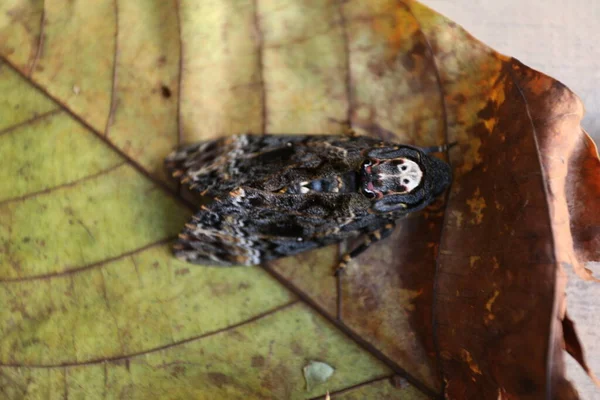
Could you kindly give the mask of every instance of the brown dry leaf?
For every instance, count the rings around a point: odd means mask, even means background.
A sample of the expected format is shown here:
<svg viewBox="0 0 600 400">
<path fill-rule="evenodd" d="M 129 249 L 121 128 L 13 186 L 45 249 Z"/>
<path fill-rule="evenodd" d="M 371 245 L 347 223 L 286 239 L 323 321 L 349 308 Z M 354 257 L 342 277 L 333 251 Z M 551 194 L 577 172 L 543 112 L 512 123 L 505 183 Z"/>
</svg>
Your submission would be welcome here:
<svg viewBox="0 0 600 400">
<path fill-rule="evenodd" d="M 271 0 L 70 2 L 9 0 L 0 3 L 0 343 L 0 394 L 11 399 L 65 396 L 149 398 L 162 395 L 177 398 L 301 398 L 331 394 L 331 398 L 420 398 L 444 391 L 447 398 L 576 398 L 576 392 L 564 378 L 563 347 L 585 365 L 583 354 L 566 313 L 563 268 L 574 268 L 582 277 L 592 279 L 583 263 L 600 257 L 600 163 L 595 146 L 579 126 L 583 111 L 579 100 L 560 83 L 486 47 L 450 21 L 414 1 Z M 220 269 L 189 266 L 171 258 L 168 243 L 191 213 L 161 169 L 164 156 L 177 144 L 246 131 L 278 133 L 341 133 L 347 121 L 359 132 L 399 142 L 424 146 L 458 142 L 448 155 L 456 173 L 450 195 L 425 211 L 402 221 L 393 236 L 358 258 L 339 279 L 332 275 L 339 249 L 331 247 L 280 261 L 261 268 Z M 337 368 L 327 383 L 307 393 L 301 368 L 313 358 Z M 396 374 L 406 379 L 394 386 L 389 378 Z"/>
</svg>

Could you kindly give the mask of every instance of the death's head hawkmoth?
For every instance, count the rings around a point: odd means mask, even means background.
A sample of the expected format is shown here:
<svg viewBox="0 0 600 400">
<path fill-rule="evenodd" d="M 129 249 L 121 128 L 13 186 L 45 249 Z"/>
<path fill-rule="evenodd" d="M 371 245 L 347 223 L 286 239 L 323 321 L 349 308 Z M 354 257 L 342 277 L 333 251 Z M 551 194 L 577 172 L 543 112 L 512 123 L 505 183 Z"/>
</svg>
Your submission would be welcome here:
<svg viewBox="0 0 600 400">
<path fill-rule="evenodd" d="M 383 238 L 393 230 L 394 221 L 406 214 L 420 210 L 429 204 L 448 187 L 451 181 L 451 171 L 448 164 L 431 155 L 437 148 L 424 149 L 412 146 L 395 144 L 364 136 L 304 135 L 258 135 L 244 134 L 206 141 L 182 147 L 168 156 L 165 163 L 169 172 L 192 190 L 210 199 L 188 223 L 174 246 L 175 256 L 187 262 L 209 265 L 255 265 L 265 261 L 292 255 L 361 235 L 366 235 L 368 240 L 342 258 L 342 264 L 366 249 L 371 241 Z"/>
</svg>

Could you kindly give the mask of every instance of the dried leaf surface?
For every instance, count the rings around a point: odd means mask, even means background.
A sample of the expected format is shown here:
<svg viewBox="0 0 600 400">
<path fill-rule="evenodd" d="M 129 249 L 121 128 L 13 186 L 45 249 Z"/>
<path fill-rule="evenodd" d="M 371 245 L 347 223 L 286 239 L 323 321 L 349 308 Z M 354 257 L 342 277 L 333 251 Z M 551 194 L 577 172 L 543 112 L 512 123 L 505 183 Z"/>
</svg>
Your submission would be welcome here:
<svg viewBox="0 0 600 400">
<path fill-rule="evenodd" d="M 565 318 L 563 268 L 574 268 L 582 277 L 591 278 L 583 263 L 600 257 L 600 164 L 595 146 L 579 126 L 583 111 L 579 100 L 560 83 L 482 45 L 450 21 L 413 1 L 304 1 L 230 0 L 215 2 L 116 1 L 103 3 L 6 0 L 0 6 L 0 386 L 7 399 L 65 396 L 148 398 L 163 395 L 178 398 L 301 398 L 331 394 L 331 398 L 420 398 L 444 391 L 449 398 L 577 396 L 563 375 L 562 348 L 584 356 Z M 422 146 L 458 142 L 447 155 L 456 175 L 449 196 L 422 213 L 403 220 L 393 236 L 358 258 L 338 280 L 332 274 L 339 248 L 326 248 L 259 268 L 221 269 L 189 266 L 171 258 L 168 244 L 192 212 L 162 171 L 162 159 L 177 144 L 245 131 L 280 133 L 340 133 L 347 121 L 361 133 Z M 314 359 L 336 367 L 334 375 L 306 393 L 302 367 Z M 394 373 L 403 376 L 402 384 L 391 384 Z M 565 345 L 561 329 L 568 327 Z"/>
</svg>

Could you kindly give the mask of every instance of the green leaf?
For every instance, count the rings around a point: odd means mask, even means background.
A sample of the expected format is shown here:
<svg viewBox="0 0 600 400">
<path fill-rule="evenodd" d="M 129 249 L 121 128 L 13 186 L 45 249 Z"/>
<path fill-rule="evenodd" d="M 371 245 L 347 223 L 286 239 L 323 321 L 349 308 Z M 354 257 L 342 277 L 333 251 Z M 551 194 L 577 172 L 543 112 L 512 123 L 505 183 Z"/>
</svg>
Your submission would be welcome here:
<svg viewBox="0 0 600 400">
<path fill-rule="evenodd" d="M 450 21 L 413 1 L 189 0 L 104 1 L 5 0 L 0 3 L 0 397 L 11 399 L 73 398 L 292 399 L 323 397 L 329 390 L 333 399 L 373 398 L 408 399 L 471 393 L 545 396 L 568 390 L 561 367 L 561 334 L 551 322 L 564 320 L 560 266 L 567 261 L 587 277 L 580 263 L 600 253 L 592 234 L 598 225 L 597 153 L 578 126 L 583 109 L 571 92 L 553 80 L 487 48 Z M 422 146 L 458 141 L 450 156 L 456 178 L 447 200 L 401 222 L 393 236 L 351 263 L 343 277 L 332 276 L 340 251 L 332 246 L 260 267 L 214 268 L 185 264 L 173 258 L 169 246 L 197 206 L 186 201 L 163 171 L 163 157 L 180 144 L 237 133 L 342 133 L 348 121 L 359 133 Z M 313 364 L 306 373 L 327 384 L 309 383 L 302 371 L 309 359 L 335 366 L 335 374 L 323 364 Z M 535 248 L 533 259 L 517 256 Z"/>
</svg>

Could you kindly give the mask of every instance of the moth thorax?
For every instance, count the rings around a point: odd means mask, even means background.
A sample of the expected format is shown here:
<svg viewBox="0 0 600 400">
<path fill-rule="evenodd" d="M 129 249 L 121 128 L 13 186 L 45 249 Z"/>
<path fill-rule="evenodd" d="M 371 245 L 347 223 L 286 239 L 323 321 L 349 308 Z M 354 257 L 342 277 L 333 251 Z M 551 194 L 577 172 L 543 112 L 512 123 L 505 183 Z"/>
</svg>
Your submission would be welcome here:
<svg viewBox="0 0 600 400">
<path fill-rule="evenodd" d="M 420 185 L 421 181 L 423 178 L 423 172 L 419 164 L 409 159 L 402 158 L 397 160 L 396 167 L 398 171 L 397 178 L 396 178 L 403 187 L 404 185 L 406 192 L 410 192 Z"/>
<path fill-rule="evenodd" d="M 397 158 L 395 159 L 383 161 L 378 164 L 371 167 L 372 181 L 374 190 L 383 194 L 400 193 L 404 193 L 411 192 L 420 185 L 424 175 L 422 170 L 419 164 L 412 160 L 407 158 Z"/>
</svg>

